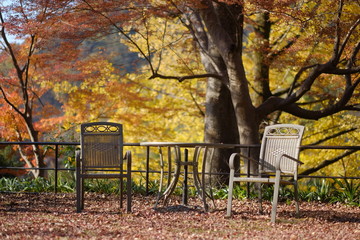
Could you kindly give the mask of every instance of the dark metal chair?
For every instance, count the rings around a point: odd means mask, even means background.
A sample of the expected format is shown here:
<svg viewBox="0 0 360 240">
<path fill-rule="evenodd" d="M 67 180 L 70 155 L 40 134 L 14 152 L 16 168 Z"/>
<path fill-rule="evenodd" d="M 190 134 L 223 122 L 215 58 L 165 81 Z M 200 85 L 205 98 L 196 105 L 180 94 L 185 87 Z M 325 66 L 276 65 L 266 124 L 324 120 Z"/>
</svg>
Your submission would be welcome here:
<svg viewBox="0 0 360 240">
<path fill-rule="evenodd" d="M 248 182 L 274 184 L 273 201 L 271 215 L 271 222 L 275 222 L 280 183 L 281 184 L 290 184 L 294 185 L 294 191 L 296 203 L 296 213 L 299 214 L 297 180 L 298 176 L 297 175 L 298 165 L 303 163 L 298 160 L 301 140 L 304 130 L 304 126 L 289 124 L 278 124 L 266 127 L 262 140 L 260 151 L 260 156 L 259 160 L 246 157 L 239 153 L 235 153 L 230 156 L 229 164 L 230 170 L 229 188 L 227 210 L 226 216 L 230 217 L 232 208 L 233 182 Z M 235 174 L 235 161 L 240 159 L 246 159 L 259 166 L 259 175 L 255 176 L 245 177 L 241 176 L 239 171 Z M 260 212 L 262 212 L 261 191 L 261 187 L 259 187 L 259 192 Z M 285 180 L 283 175 L 291 176 L 291 180 Z"/>
<path fill-rule="evenodd" d="M 81 150 L 76 152 L 76 185 L 77 213 L 84 209 L 84 179 L 93 178 L 119 178 L 120 182 L 120 208 L 123 208 L 123 179 L 126 178 L 127 212 L 131 212 L 131 152 L 128 150 L 123 158 L 123 129 L 121 124 L 106 122 L 95 122 L 91 123 L 86 123 L 81 125 Z M 124 166 L 126 161 L 125 169 Z"/>
</svg>

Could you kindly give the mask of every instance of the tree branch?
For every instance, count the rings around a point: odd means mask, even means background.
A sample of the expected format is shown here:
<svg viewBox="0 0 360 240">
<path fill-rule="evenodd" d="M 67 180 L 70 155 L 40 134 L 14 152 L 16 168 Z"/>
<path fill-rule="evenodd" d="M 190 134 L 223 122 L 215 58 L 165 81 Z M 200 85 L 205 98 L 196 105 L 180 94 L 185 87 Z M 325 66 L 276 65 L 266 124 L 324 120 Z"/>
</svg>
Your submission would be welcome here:
<svg viewBox="0 0 360 240">
<path fill-rule="evenodd" d="M 288 95 L 291 95 L 293 93 L 293 89 L 294 90 L 298 80 L 305 71 L 311 68 L 313 68 L 317 66 L 318 66 L 318 64 L 315 64 L 307 66 L 301 68 L 297 73 L 294 78 L 294 79 L 290 88 L 289 87 Z"/>
<path fill-rule="evenodd" d="M 359 129 L 357 128 L 349 128 L 351 129 L 347 129 L 331 135 L 319 140 L 318 141 L 311 144 L 309 145 L 313 146 L 318 145 L 326 141 L 337 137 L 354 131 Z"/>
<path fill-rule="evenodd" d="M 145 59 L 148 63 L 153 74 L 154 72 L 155 74 L 155 70 L 153 65 L 152 64 L 150 57 L 147 55 L 145 53 L 135 41 L 127 34 L 126 34 L 124 30 L 120 27 L 109 17 L 103 13 L 97 10 L 86 0 L 82 0 L 90 9 L 93 12 L 101 16 L 107 20 L 112 26 L 116 28 L 118 32 L 122 34 L 130 43 L 134 45 L 134 46 Z M 150 52 L 149 53 L 150 55 Z"/>
<path fill-rule="evenodd" d="M 339 50 L 340 46 L 340 41 L 341 35 L 340 30 L 341 30 L 340 26 L 342 10 L 343 6 L 343 0 L 339 0 L 339 5 L 337 13 L 336 24 L 335 36 L 334 43 L 333 53 L 332 57 L 330 61 L 331 62 L 335 65 L 337 65 L 338 62 L 341 55 Z"/>
<path fill-rule="evenodd" d="M 196 107 L 199 111 L 202 117 L 205 117 L 205 113 L 201 108 L 199 104 L 196 100 L 192 93 L 190 91 L 190 95 Z"/>
<path fill-rule="evenodd" d="M 358 73 L 360 72 L 360 66 L 357 67 L 348 69 L 341 69 L 337 68 L 325 70 L 323 73 L 338 75 L 344 75 Z"/>
<path fill-rule="evenodd" d="M 18 108 L 8 99 L 6 94 L 3 88 L 0 85 L 0 90 L 3 96 L 3 98 L 7 104 L 13 108 L 17 113 L 24 117 L 25 116 L 24 113 L 21 112 L 19 108 Z"/>
<path fill-rule="evenodd" d="M 216 78 L 220 80 L 222 80 L 222 76 L 221 76 L 217 74 L 201 74 L 186 76 L 169 76 L 156 73 L 154 73 L 149 79 L 159 78 L 164 79 L 172 79 L 176 80 L 180 82 L 182 82 L 186 80 L 192 79 L 203 78 L 210 78 L 208 77 Z"/>
<path fill-rule="evenodd" d="M 311 168 L 308 169 L 298 174 L 301 175 L 309 175 L 316 172 L 321 169 L 330 165 L 344 158 L 345 157 L 350 155 L 359 150 L 349 150 L 338 156 L 332 159 L 326 160 L 325 160 L 318 165 L 318 166 Z M 299 179 L 303 177 L 298 177 Z"/>
<path fill-rule="evenodd" d="M 9 41 L 8 40 L 7 36 L 5 32 L 5 28 L 4 25 L 5 21 L 4 21 L 1 9 L 0 10 L 0 19 L 2 24 L 1 31 L 1 36 L 5 44 L 6 49 L 8 53 L 9 53 L 12 60 L 18 76 L 20 80 L 21 78 L 22 80 L 22 76 L 23 70 L 22 71 L 17 61 L 17 59 L 15 55 L 14 51 Z"/>
<path fill-rule="evenodd" d="M 358 85 L 360 84 L 360 78 L 358 78 L 353 85 L 347 86 L 340 100 L 324 109 L 320 110 L 310 110 L 301 108 L 300 104 L 296 104 L 295 102 L 290 103 L 289 99 L 283 99 L 279 97 L 274 97 L 276 96 L 271 97 L 256 109 L 257 112 L 263 116 L 265 116 L 270 113 L 276 110 L 281 110 L 301 118 L 308 119 L 317 120 L 324 117 L 346 110 L 353 110 L 358 112 L 359 108 L 352 105 L 347 105 L 351 98 L 353 93 Z"/>
<path fill-rule="evenodd" d="M 352 34 L 356 28 L 360 23 L 360 18 L 358 19 L 357 19 L 353 25 L 352 25 L 347 34 L 341 45 L 339 50 L 338 55 L 341 56 L 345 48 L 345 47 L 349 40 Z"/>
</svg>

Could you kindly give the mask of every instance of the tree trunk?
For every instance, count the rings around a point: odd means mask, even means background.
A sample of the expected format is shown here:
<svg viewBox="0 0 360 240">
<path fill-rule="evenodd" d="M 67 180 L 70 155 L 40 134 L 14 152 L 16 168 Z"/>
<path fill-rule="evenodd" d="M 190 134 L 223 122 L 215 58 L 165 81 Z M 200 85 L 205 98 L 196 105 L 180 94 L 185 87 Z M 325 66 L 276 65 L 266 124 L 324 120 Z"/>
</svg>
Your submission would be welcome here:
<svg viewBox="0 0 360 240">
<path fill-rule="evenodd" d="M 254 81 L 253 85 L 255 90 L 255 94 L 252 98 L 254 105 L 258 106 L 271 96 L 271 92 L 269 88 L 269 61 L 267 56 L 269 50 L 269 46 L 270 28 L 271 26 L 269 18 L 269 12 L 257 14 L 254 25 L 254 29 L 256 36 L 254 40 L 254 48 L 253 53 L 254 69 L 253 67 L 254 75 Z"/>
<path fill-rule="evenodd" d="M 209 78 L 207 83 L 206 102 L 205 127 L 205 142 L 214 143 L 239 143 L 239 137 L 236 124 L 234 110 L 231 100 L 230 93 L 227 87 L 218 80 Z M 206 179 L 217 186 L 228 182 L 228 176 L 227 174 L 229 170 L 228 163 L 229 158 L 234 149 L 214 149 L 213 158 L 207 159 L 205 169 L 206 173 L 220 173 L 220 175 L 214 174 L 210 174 L 211 177 Z M 226 173 L 222 175 L 221 173 Z"/>
<path fill-rule="evenodd" d="M 239 135 L 240 144 L 249 145 L 256 145 L 260 143 L 259 136 L 259 130 L 260 120 L 256 110 L 252 103 L 249 92 L 247 80 L 245 74 L 245 70 L 238 52 L 234 51 L 233 53 L 229 53 L 229 57 L 227 60 L 227 65 L 229 80 L 229 86 L 231 94 L 231 97 L 235 111 L 236 118 Z M 257 159 L 259 154 L 259 150 L 255 148 L 251 148 L 249 153 L 251 158 Z M 249 168 L 251 173 L 257 173 L 258 169 L 258 165 L 251 164 Z M 241 151 L 245 155 L 247 155 L 247 150 L 243 148 Z M 249 162 L 245 161 L 245 167 L 248 168 L 247 163 Z"/>
<path fill-rule="evenodd" d="M 203 1 L 210 7 L 201 9 L 200 14 L 202 20 L 206 26 L 207 48 L 202 47 L 201 50 L 207 49 L 207 54 L 203 54 L 203 59 L 207 57 L 208 61 L 203 61 L 206 71 L 210 73 L 215 71 L 222 77 L 222 81 L 217 79 L 222 86 L 226 86 L 230 95 L 228 95 L 231 99 L 231 104 L 227 98 L 221 98 L 219 103 L 212 107 L 221 107 L 221 109 L 217 109 L 218 118 L 221 119 L 224 110 L 223 106 L 233 107 L 232 111 L 233 115 L 223 115 L 227 117 L 222 123 L 224 128 L 218 126 L 219 132 L 217 142 L 233 141 L 233 143 L 250 144 L 259 144 L 259 138 L 258 133 L 260 120 L 258 119 L 256 110 L 252 103 L 249 92 L 248 85 L 242 60 L 242 54 L 243 14 L 241 5 L 235 5 L 227 6 L 223 4 L 209 1 Z M 206 166 L 213 171 L 219 170 L 214 166 L 220 166 L 225 160 L 227 164 L 229 155 L 224 155 L 225 158 L 215 158 L 212 166 Z M 231 130 L 238 133 L 236 141 L 234 135 L 229 138 L 222 133 L 226 134 L 226 130 L 223 133 L 223 129 L 231 129 L 233 121 L 235 121 L 237 130 Z M 250 156 L 254 157 L 258 157 L 258 149 L 251 149 Z M 257 172 L 257 166 L 251 165 L 250 172 Z M 214 88 L 209 80 L 208 95 L 212 93 L 209 90 Z M 208 118 L 213 116 L 209 113 L 206 117 L 206 123 L 209 122 Z M 228 165 L 225 169 L 219 169 L 228 173 Z M 208 131 L 206 140 L 211 140 Z M 207 67 L 211 62 L 213 69 Z M 207 104 L 211 97 L 207 97 Z M 241 150 L 247 154 L 246 149 Z"/>
<path fill-rule="evenodd" d="M 33 150 L 33 154 L 35 162 L 34 167 L 37 167 L 41 169 L 36 170 L 32 170 L 31 172 L 35 178 L 40 177 L 45 177 L 46 175 L 46 171 L 42 169 L 46 167 L 46 165 L 44 161 L 44 157 L 42 153 L 39 145 L 31 145 Z M 38 134 L 39 134 L 37 130 L 35 130 L 32 120 L 31 114 L 29 114 L 26 117 L 24 113 L 23 119 L 24 117 L 26 127 L 30 138 L 31 142 L 38 142 L 39 140 Z"/>
</svg>

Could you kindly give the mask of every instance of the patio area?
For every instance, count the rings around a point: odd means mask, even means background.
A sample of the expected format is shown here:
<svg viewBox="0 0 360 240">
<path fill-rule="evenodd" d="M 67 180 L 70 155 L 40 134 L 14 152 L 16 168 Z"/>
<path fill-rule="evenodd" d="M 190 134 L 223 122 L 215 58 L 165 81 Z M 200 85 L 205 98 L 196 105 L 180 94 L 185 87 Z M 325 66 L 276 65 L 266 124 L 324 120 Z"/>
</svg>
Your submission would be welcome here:
<svg viewBox="0 0 360 240">
<path fill-rule="evenodd" d="M 300 202 L 300 218 L 294 218 L 294 206 L 281 202 L 278 208 L 278 222 L 274 224 L 269 223 L 271 207 L 271 203 L 267 201 L 264 202 L 265 215 L 257 214 L 258 206 L 256 200 L 234 200 L 233 205 L 234 217 L 225 219 L 226 200 L 216 200 L 217 210 L 206 213 L 198 207 L 202 205 L 198 198 L 189 199 L 190 206 L 182 206 L 180 196 L 172 196 L 167 207 L 153 208 L 156 197 L 135 195 L 133 201 L 133 211 L 130 215 L 124 212 L 119 214 L 118 201 L 115 195 L 105 195 L 90 193 L 85 202 L 86 209 L 81 213 L 76 213 L 74 193 L 61 194 L 47 193 L 0 193 L 0 239 L 7 239 L 276 239 L 360 239 L 360 208 L 348 206 L 341 204 L 331 204 L 312 202 Z"/>
</svg>

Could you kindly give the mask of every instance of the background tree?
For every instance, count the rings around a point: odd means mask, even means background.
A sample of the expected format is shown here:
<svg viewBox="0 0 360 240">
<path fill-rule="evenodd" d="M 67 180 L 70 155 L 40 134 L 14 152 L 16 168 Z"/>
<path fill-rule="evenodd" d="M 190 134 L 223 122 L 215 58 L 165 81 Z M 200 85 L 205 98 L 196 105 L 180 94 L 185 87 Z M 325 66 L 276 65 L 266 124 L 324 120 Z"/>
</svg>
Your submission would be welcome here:
<svg viewBox="0 0 360 240">
<path fill-rule="evenodd" d="M 8 100 L 7 104 L 2 105 L 4 110 L 2 134 L 9 141 L 40 141 L 46 138 L 69 140 L 68 135 L 73 135 L 80 124 L 86 121 L 98 121 L 103 119 L 122 122 L 126 125 L 126 142 L 133 142 L 143 141 L 150 135 L 165 141 L 173 140 L 174 135 L 180 141 L 198 141 L 201 134 L 203 88 L 196 84 L 193 87 L 191 82 L 175 86 L 162 84 L 159 80 L 143 81 L 147 78 L 139 73 L 135 75 L 131 73 L 133 67 L 123 66 L 117 62 L 121 60 L 134 61 L 130 58 L 120 59 L 119 56 L 111 58 L 110 53 L 99 44 L 95 46 L 91 44 L 102 39 L 104 35 L 111 34 L 111 28 L 96 32 L 78 31 L 83 26 L 80 17 L 78 25 L 74 20 L 70 23 L 59 12 L 65 13 L 64 9 L 71 10 L 64 2 L 52 5 L 42 1 L 29 3 L 22 1 L 14 1 L 12 5 L 2 8 L 4 15 L 9 17 L 3 19 L 3 25 L 4 38 L 2 55 L 4 59 L 2 67 L 3 80 L 2 85 L 4 101 Z M 34 158 L 30 149 L 22 150 L 22 158 L 27 161 L 29 167 L 44 166 L 44 154 L 38 146 L 33 146 L 37 151 Z M 11 72 L 16 73 L 14 65 L 26 58 L 29 64 L 24 66 L 29 70 L 20 78 L 15 74 L 11 80 L 6 78 Z M 19 115 L 25 105 L 20 91 L 23 78 L 26 78 L 25 94 L 31 95 L 28 114 Z M 23 43 L 6 41 L 9 33 L 21 39 Z M 33 130 L 30 137 L 23 119 L 30 116 L 25 123 L 31 124 Z M 31 9 L 32 24 L 20 24 L 21 21 L 26 22 Z M 31 55 L 27 55 L 28 42 L 33 39 Z M 54 96 L 58 101 L 54 107 L 43 99 L 53 100 Z M 41 10 L 53 13 L 43 17 L 37 15 Z M 182 139 L 186 134 L 177 134 L 178 131 L 189 132 L 187 139 Z M 16 48 L 20 54 L 5 54 Z M 34 176 L 44 176 L 42 172 L 34 172 Z M 112 65 L 108 60 L 117 61 Z M 164 54 L 163 59 L 171 57 Z M 10 103 L 16 107 L 8 107 Z M 32 162 L 32 158 L 39 159 Z M 16 15 L 17 11 L 23 14 Z M 64 24 L 69 27 L 64 29 Z M 44 17 L 46 21 L 41 22 Z M 15 130 L 19 135 L 14 134 Z"/>
<path fill-rule="evenodd" d="M 48 40 L 53 30 L 54 17 L 59 15 L 62 9 L 66 6 L 67 2 L 63 1 L 62 3 L 43 1 L 12 1 L 8 3 L 4 2 L 0 3 L 0 39 L 1 51 L 0 90 L 1 126 L 2 124 L 1 133 L 2 137 L 9 141 L 22 141 L 39 142 L 42 134 L 52 130 L 54 125 L 61 120 L 61 114 L 59 110 L 47 101 L 51 92 L 44 79 L 56 79 L 57 74 L 57 69 L 62 61 L 57 61 L 58 64 L 54 64 L 56 60 L 66 57 L 74 56 L 71 54 L 64 54 L 56 55 L 56 51 L 49 53 L 56 43 Z M 44 159 L 45 153 L 38 145 L 32 145 L 27 147 L 19 146 L 19 151 L 23 160 L 25 161 L 28 167 L 38 167 L 41 169 L 32 169 L 31 172 L 34 177 L 45 176 L 45 170 L 46 164 Z"/>
<path fill-rule="evenodd" d="M 1 6 L 0 10 L 1 30 L 1 34 L 2 58 L 4 63 L 11 67 L 2 67 L 0 88 L 2 99 L 1 98 L 3 112 L 3 116 L 2 120 L 12 124 L 12 133 L 16 140 L 22 141 L 28 139 L 31 141 L 38 141 L 39 137 L 39 132 L 34 123 L 34 112 L 36 108 L 36 103 L 42 94 L 38 91 L 36 84 L 32 79 L 33 71 L 32 65 L 33 63 L 33 55 L 36 49 L 37 37 L 33 27 L 34 19 L 29 12 L 30 9 L 23 8 L 19 11 L 12 8 L 14 6 Z M 32 145 L 36 166 L 45 167 L 42 153 L 38 146 Z M 17 36 L 29 34 L 30 36 L 22 46 L 18 44 L 10 42 L 8 33 Z M 34 165 L 24 152 L 20 147 L 20 152 L 27 165 L 31 167 Z M 24 32 L 17 32 L 12 27 L 18 24 L 24 26 Z M 33 171 L 33 176 L 37 176 L 41 173 L 38 171 Z M 4 128 L 9 130 L 9 124 Z M 45 14 L 41 16 L 39 17 L 45 17 Z"/>
<path fill-rule="evenodd" d="M 298 69 L 306 64 L 323 62 L 324 57 L 330 59 L 331 53 L 328 49 L 333 49 L 335 37 L 330 32 L 336 29 L 331 19 L 339 19 L 343 22 L 354 23 L 355 32 L 350 31 L 353 36 L 352 43 L 348 45 L 347 51 L 355 53 L 358 47 L 357 37 L 359 32 L 357 24 L 358 18 L 353 10 L 359 9 L 359 5 L 348 2 L 343 7 L 344 11 L 339 15 L 330 12 L 328 7 L 341 11 L 343 2 L 334 2 L 330 5 L 324 5 L 317 2 L 312 2 L 307 15 L 297 15 L 298 23 L 286 22 L 278 18 L 274 18 L 273 11 L 284 14 L 289 13 L 288 9 L 263 11 L 259 14 L 249 17 L 247 21 L 254 27 L 254 31 L 247 36 L 249 40 L 246 46 L 246 53 L 251 60 L 253 68 L 247 68 L 247 72 L 255 74 L 248 74 L 249 79 L 254 79 L 250 83 L 255 94 L 261 93 L 261 102 L 269 96 L 269 86 L 277 91 L 273 93 L 281 93 L 295 77 Z M 282 111 L 277 111 L 267 117 L 269 122 L 298 122 L 307 126 L 308 135 L 304 140 L 304 144 L 346 145 L 357 144 L 356 132 L 359 127 L 357 113 L 346 111 L 330 114 L 327 118 L 325 112 L 319 120 L 316 116 L 311 117 L 301 114 L 303 120 L 297 120 Z M 311 174 L 321 169 L 321 174 L 330 175 L 346 175 L 353 170 L 357 169 L 359 163 L 356 159 L 357 155 L 352 151 L 341 152 L 337 151 L 320 151 L 322 156 L 316 159 L 310 151 L 306 151 L 302 159 L 308 164 L 302 165 L 303 174 Z M 300 102 L 302 108 L 316 110 L 328 108 L 340 99 L 344 89 L 344 77 L 336 74 L 320 74 Z M 353 75 L 354 90 L 352 98 L 347 104 L 356 108 L 359 91 L 357 89 L 358 74 Z M 249 5 L 247 11 L 254 11 L 254 6 Z M 276 87 L 271 79 L 283 79 L 276 82 Z M 327 13 L 327 17 L 320 17 L 320 13 Z M 354 69 L 359 65 L 355 62 Z M 340 32 L 348 30 L 342 28 Z M 304 119 L 316 119 L 316 121 Z M 354 168 L 348 168 L 351 164 Z M 307 113 L 312 115 L 311 110 Z M 344 165 L 348 166 L 346 171 Z M 317 35 L 317 39 L 312 38 Z M 333 164 L 331 168 L 327 167 Z M 291 54 L 291 58 L 287 57 Z"/>
<path fill-rule="evenodd" d="M 208 77 L 205 120 L 205 141 L 216 142 L 239 142 L 243 144 L 258 144 L 261 125 L 279 121 L 280 112 L 286 112 L 299 118 L 315 120 L 347 110 L 359 110 L 357 101 L 360 69 L 358 63 L 360 45 L 359 40 L 359 17 L 355 9 L 360 8 L 357 2 L 339 0 L 326 4 L 319 1 L 259 1 L 252 3 L 241 1 L 153 1 L 125 3 L 116 1 L 108 1 L 106 5 L 88 0 L 78 1 L 78 9 L 82 10 L 83 15 L 91 13 L 97 17 L 96 24 L 110 24 L 127 38 L 144 59 L 148 61 L 151 78 L 174 79 L 182 82 L 199 77 Z M 147 41 L 146 48 L 142 48 L 135 39 L 136 34 L 147 40 L 150 32 L 142 31 L 135 27 L 147 22 L 147 18 L 154 15 L 167 19 L 176 19 L 188 28 L 182 33 L 187 36 L 191 34 L 204 67 L 205 73 L 194 73 L 164 74 L 160 64 L 154 64 L 154 56 L 162 50 L 150 51 L 152 43 Z M 212 169 L 220 172 L 226 169 L 226 162 L 218 158 L 218 165 Z M 251 52 L 247 52 L 253 64 L 246 63 L 244 48 L 246 43 Z M 329 83 L 327 89 L 321 88 L 321 83 Z M 258 151 L 253 151 L 251 155 L 256 156 Z M 131 17 L 124 20 L 126 14 Z M 252 65 L 252 69 L 245 68 Z"/>
<path fill-rule="evenodd" d="M 81 61 L 77 61 L 76 71 L 83 76 L 76 81 L 72 80 L 52 83 L 51 79 L 48 84 L 52 86 L 57 95 L 63 95 L 64 127 L 68 129 L 79 126 L 80 123 L 88 121 L 106 120 L 124 123 L 125 142 L 151 141 L 153 139 L 160 141 L 173 141 L 190 142 L 203 141 L 204 90 L 205 84 L 204 80 L 189 81 L 183 83 L 167 84 L 161 79 L 150 79 L 148 65 L 137 65 L 136 71 L 125 71 L 121 68 L 117 68 L 119 61 L 111 65 L 107 60 L 109 56 L 96 54 L 97 55 L 88 54 Z M 178 24 L 174 25 L 173 21 L 163 21 L 161 25 L 149 24 L 157 29 L 147 29 L 153 33 L 148 35 L 148 39 L 153 45 L 166 46 L 162 50 L 161 57 L 162 61 L 171 63 L 167 68 L 168 74 L 174 71 L 190 71 L 179 62 L 187 62 L 193 71 L 200 66 L 196 61 L 191 60 L 192 48 L 191 39 L 181 38 L 181 34 L 176 42 L 178 46 L 183 46 L 182 48 L 172 49 L 172 44 L 162 35 L 165 31 L 167 36 L 176 35 L 178 30 L 184 26 Z M 144 39 L 140 38 L 136 41 L 143 47 L 147 46 Z M 134 164 L 134 168 L 144 169 L 140 161 Z M 162 19 L 147 19 L 159 23 Z M 98 38 L 105 32 L 93 37 L 95 42 Z M 143 150 L 138 148 L 139 154 L 144 154 Z M 132 149 L 136 154 L 138 149 Z M 144 25 L 137 28 L 145 28 Z M 120 44 L 118 38 L 116 44 Z M 176 52 L 176 58 L 172 55 Z"/>
<path fill-rule="evenodd" d="M 61 6 L 63 11 L 53 11 L 53 16 L 47 18 L 46 36 L 63 40 L 54 44 L 53 56 L 63 56 L 60 51 L 72 49 L 67 54 L 76 56 L 76 47 L 85 39 L 107 34 L 120 33 L 127 41 L 132 50 L 137 52 L 147 63 L 150 81 L 161 78 L 169 89 L 177 85 L 169 86 L 168 82 L 172 79 L 186 84 L 200 78 L 207 78 L 205 109 L 205 141 L 230 143 L 258 144 L 262 125 L 289 119 L 285 112 L 300 119 L 317 120 L 343 111 L 358 110 L 359 79 L 358 74 L 360 70 L 358 65 L 359 49 L 359 19 L 356 9 L 360 6 L 355 2 L 341 0 L 327 4 L 315 1 L 257 1 L 253 3 L 242 1 L 125 1 L 112 1 L 79 0 L 75 1 L 52 1 L 53 6 Z M 207 168 L 217 172 L 227 171 L 227 154 L 219 153 L 216 164 Z M 201 104 L 193 98 L 198 114 L 202 111 Z M 92 86 L 101 86 L 89 77 Z M 130 82 L 134 82 L 134 76 L 128 75 Z M 144 84 L 137 78 L 137 86 Z M 257 150 L 250 153 L 256 157 Z M 97 91 L 85 89 L 93 94 Z M 196 88 L 188 89 L 193 93 Z M 200 60 L 203 66 L 199 66 Z"/>
</svg>

